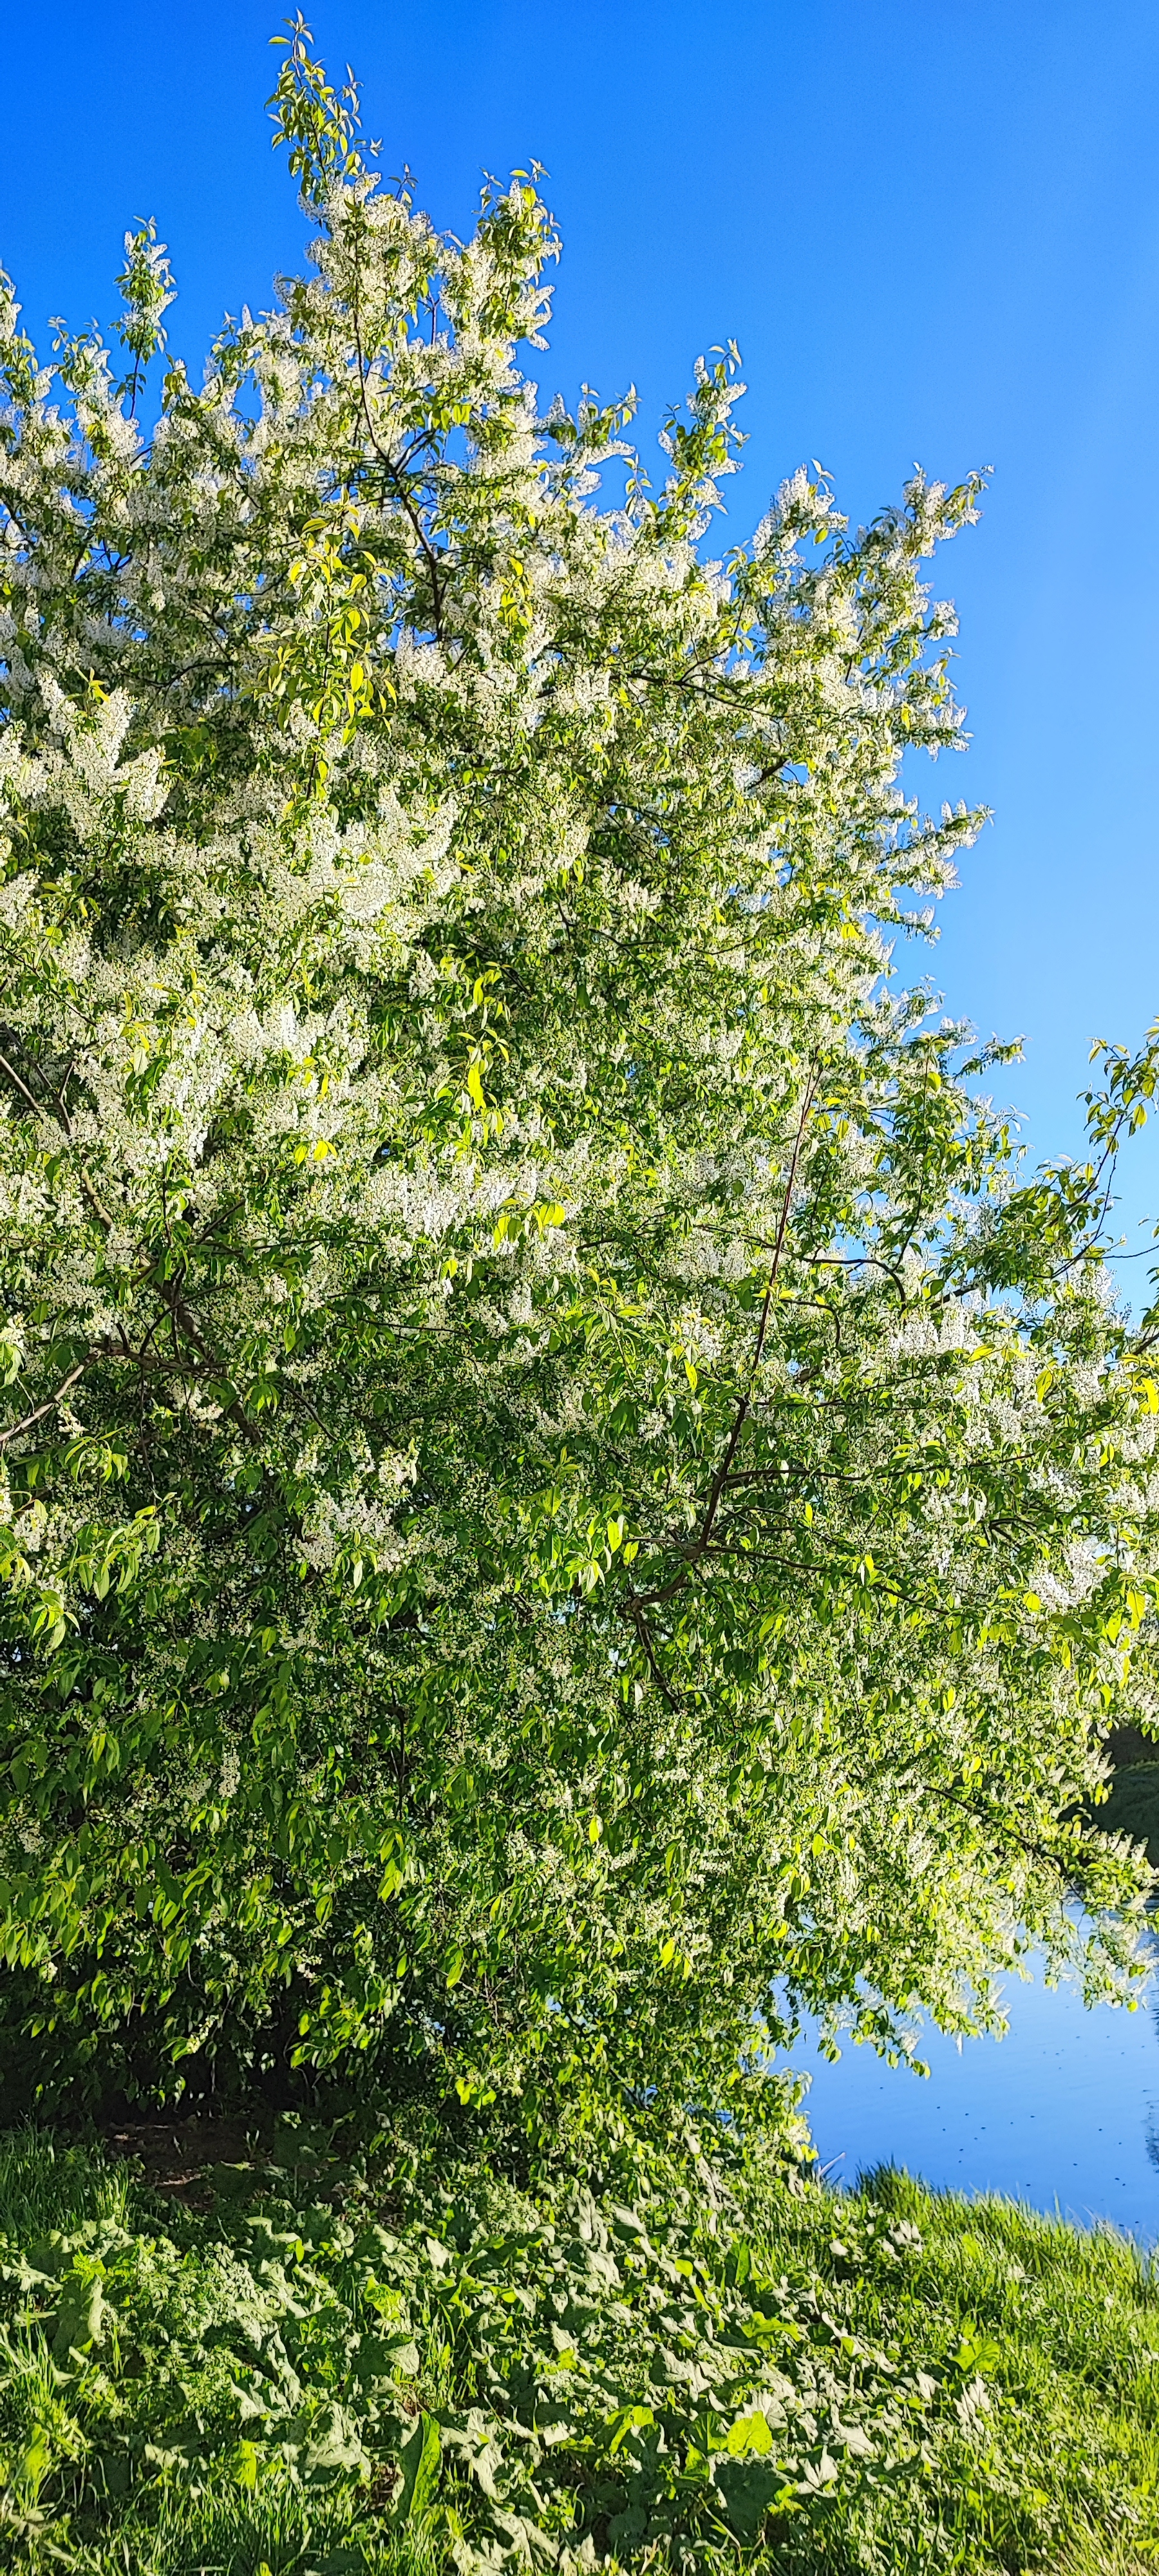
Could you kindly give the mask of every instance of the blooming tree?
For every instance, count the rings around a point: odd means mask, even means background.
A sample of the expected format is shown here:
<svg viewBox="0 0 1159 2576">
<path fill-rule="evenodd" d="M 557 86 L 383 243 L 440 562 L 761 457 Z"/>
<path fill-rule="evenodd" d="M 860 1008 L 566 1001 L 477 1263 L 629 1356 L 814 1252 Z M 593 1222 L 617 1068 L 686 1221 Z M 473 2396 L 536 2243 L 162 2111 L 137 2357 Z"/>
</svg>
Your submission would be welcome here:
<svg viewBox="0 0 1159 2576">
<path fill-rule="evenodd" d="M 990 1975 L 1032 1938 L 1081 1951 L 1091 1989 L 1123 1974 L 1146 1873 L 1083 1823 L 1110 1721 L 1146 1712 L 1159 1392 L 1099 1267 L 1106 1172 L 1152 1083 L 1152 1057 L 1114 1058 L 1091 1106 L 1092 1164 L 1029 1176 L 979 1080 L 991 1062 L 896 965 L 980 819 L 957 806 L 928 821 L 898 783 L 906 751 L 952 752 L 951 615 L 923 586 L 925 560 L 976 511 L 979 488 L 910 484 L 901 506 L 853 537 L 824 480 L 795 475 L 747 547 L 708 559 L 719 482 L 737 463 L 735 353 L 701 364 L 655 491 L 627 440 L 629 405 L 541 409 L 518 352 L 542 349 L 555 230 L 530 179 L 488 189 L 467 245 L 440 235 L 360 147 L 354 93 L 330 90 L 299 23 L 285 52 L 274 115 L 315 222 L 311 274 L 217 340 L 200 390 L 171 362 L 150 433 L 142 395 L 173 286 L 152 226 L 127 241 L 124 381 L 97 337 L 64 338 L 42 368 L 5 293 L 0 451 L 0 1181 L 4 1366 L 1 1926 L 9 2023 L 130 2083 L 373 2052 L 387 2076 L 549 2126 L 768 2097 L 767 2052 L 802 2003 L 894 2045 L 916 2000 L 960 2028 L 993 2011 Z M 621 506 L 599 500 L 606 465 L 627 481 Z"/>
</svg>

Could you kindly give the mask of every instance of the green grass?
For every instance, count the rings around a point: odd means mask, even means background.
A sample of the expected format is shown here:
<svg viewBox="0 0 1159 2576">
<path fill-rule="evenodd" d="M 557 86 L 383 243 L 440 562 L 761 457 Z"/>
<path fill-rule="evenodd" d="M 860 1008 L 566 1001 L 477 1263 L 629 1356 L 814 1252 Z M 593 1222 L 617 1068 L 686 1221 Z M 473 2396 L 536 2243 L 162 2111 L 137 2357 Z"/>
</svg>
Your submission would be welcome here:
<svg viewBox="0 0 1159 2576">
<path fill-rule="evenodd" d="M 915 2576 L 928 2570 L 1132 2576 L 1159 2563 L 1159 2283 L 1126 2239 L 1081 2233 L 1000 2201 L 936 2197 L 889 2170 L 842 2196 L 797 2175 L 673 2172 L 639 2213 L 576 2193 L 549 2211 L 476 2174 L 442 2186 L 351 2171 L 316 2142 L 284 2134 L 268 2154 L 196 2176 L 192 2207 L 96 2151 L 30 2133 L 0 2144 L 0 2564 L 46 2576 L 352 2576 L 588 2566 L 783 2571 L 783 2576 Z"/>
<path fill-rule="evenodd" d="M 761 2236 L 773 2261 L 815 2260 L 860 2336 L 883 2343 L 902 2361 L 924 2355 L 948 2374 L 957 2360 L 965 2422 L 960 2445 L 948 2444 L 922 2488 L 919 2528 L 908 2535 L 886 2508 L 837 2516 L 831 2556 L 819 2551 L 818 2567 L 907 2569 L 943 2564 L 962 2569 L 1067 2568 L 1106 2576 L 1159 2562 L 1159 2289 L 1150 2264 L 1129 2241 L 1109 2230 L 1089 2234 L 1001 2199 L 935 2194 L 885 2168 L 835 2213 L 815 2190 L 801 2198 L 777 2191 L 761 2202 Z M 919 2231 L 922 2251 L 908 2262 L 861 2258 L 862 2231 L 881 2212 L 908 2219 Z M 972 2409 L 968 2392 L 979 2378 L 984 2404 Z M 850 2244 L 848 2258 L 832 2252 L 833 2242 Z"/>
</svg>

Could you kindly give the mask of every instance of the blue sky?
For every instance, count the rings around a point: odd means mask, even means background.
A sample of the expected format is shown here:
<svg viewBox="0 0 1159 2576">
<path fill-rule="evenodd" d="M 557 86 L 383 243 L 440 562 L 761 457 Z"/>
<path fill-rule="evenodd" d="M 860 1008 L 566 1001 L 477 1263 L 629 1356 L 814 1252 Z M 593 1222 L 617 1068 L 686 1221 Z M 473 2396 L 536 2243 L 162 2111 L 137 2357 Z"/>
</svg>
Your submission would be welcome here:
<svg viewBox="0 0 1159 2576">
<path fill-rule="evenodd" d="M 978 463 L 996 469 L 983 524 L 945 554 L 939 584 L 960 603 L 959 686 L 969 706 L 972 750 L 928 775 L 929 792 L 988 803 L 997 819 L 965 863 L 934 964 L 947 998 L 985 1033 L 1026 1034 L 1027 1061 L 1002 1078 L 1036 1154 L 1073 1149 L 1082 1134 L 1074 1103 L 1094 1035 L 1132 1040 L 1159 1010 L 1159 16 L 1151 0 L 828 0 L 589 0 L 584 10 L 532 7 L 527 0 L 323 0 L 307 13 L 330 66 L 354 62 L 387 170 L 407 162 L 436 222 L 467 225 L 481 174 L 541 160 L 566 241 L 544 391 L 638 386 L 645 461 L 664 405 L 686 388 L 696 352 L 735 335 L 748 379 L 746 472 L 731 488 L 729 535 L 747 534 L 779 480 L 803 458 L 821 458 L 855 519 L 895 497 L 913 460 L 950 479 Z M 297 263 L 303 228 L 264 114 L 279 0 L 100 0 L 10 0 L 5 16 L 7 135 L 0 175 L 0 249 L 39 337 L 50 314 L 112 320 L 124 227 L 154 213 L 179 277 L 172 343 L 197 364 L 222 310 L 266 303 L 274 270 Z M 1159 1128 L 1133 1156 L 1121 1213 L 1132 1244 L 1159 1201 Z"/>
</svg>

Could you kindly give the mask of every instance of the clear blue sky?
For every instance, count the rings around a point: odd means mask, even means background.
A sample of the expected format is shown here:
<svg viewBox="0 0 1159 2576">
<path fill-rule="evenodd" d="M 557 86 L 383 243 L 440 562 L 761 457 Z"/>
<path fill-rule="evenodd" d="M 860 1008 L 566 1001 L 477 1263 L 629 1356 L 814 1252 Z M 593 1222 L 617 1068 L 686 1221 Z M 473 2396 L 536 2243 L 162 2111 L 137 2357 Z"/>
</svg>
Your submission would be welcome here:
<svg viewBox="0 0 1159 2576">
<path fill-rule="evenodd" d="M 913 459 L 945 478 L 987 463 L 996 471 L 983 525 L 945 554 L 941 582 L 960 602 L 959 684 L 970 711 L 972 751 L 927 776 L 930 791 L 989 803 L 997 820 L 965 863 L 934 966 L 950 1001 L 987 1033 L 1026 1034 L 1027 1061 L 1002 1079 L 1037 1153 L 1065 1151 L 1080 1140 L 1075 1102 L 1093 1035 L 1132 1039 L 1159 1009 L 1159 8 L 1143 0 L 589 0 L 581 10 L 513 0 L 322 0 L 306 13 L 331 67 L 353 61 L 387 170 L 408 162 L 435 221 L 465 227 L 481 172 L 542 160 L 566 240 L 544 390 L 639 386 L 645 454 L 665 403 L 685 389 L 696 352 L 734 335 L 748 380 L 746 473 L 731 490 L 731 533 L 747 533 L 785 472 L 820 457 L 855 518 L 895 497 Z M 123 228 L 151 212 L 170 247 L 182 293 L 171 317 L 173 344 L 197 364 L 222 310 L 266 303 L 274 269 L 296 263 L 303 228 L 264 114 L 279 1 L 10 0 L 5 14 L 6 142 L 0 173 L 0 249 L 38 336 L 50 314 L 111 320 Z M 1122 1220 L 1159 1210 L 1159 1130 L 1135 1157 Z"/>
</svg>

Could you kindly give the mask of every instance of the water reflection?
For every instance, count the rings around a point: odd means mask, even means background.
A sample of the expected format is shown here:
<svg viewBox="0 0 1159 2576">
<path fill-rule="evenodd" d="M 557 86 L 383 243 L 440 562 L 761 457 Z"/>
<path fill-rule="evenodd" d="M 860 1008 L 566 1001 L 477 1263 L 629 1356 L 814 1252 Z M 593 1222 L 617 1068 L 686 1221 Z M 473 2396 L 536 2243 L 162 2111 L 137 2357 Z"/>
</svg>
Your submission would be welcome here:
<svg viewBox="0 0 1159 2576">
<path fill-rule="evenodd" d="M 867 2048 L 848 2045 L 836 2067 L 803 2044 L 794 2061 L 813 2078 L 805 2106 L 819 2154 L 835 2180 L 853 2181 L 858 2171 L 891 2159 L 936 2186 L 972 2191 L 993 2190 L 1088 2224 L 1106 2219 L 1151 2244 L 1159 2239 L 1159 1995 L 1153 1982 L 1137 2009 L 1087 2008 L 1071 1986 L 1047 1988 L 1037 1972 L 1027 1985 L 1013 1979 L 1006 1992 L 1011 2027 L 1004 2040 L 955 2041 L 926 2028 L 919 2046 L 932 2071 L 923 2080 L 904 2067 L 890 2069 Z"/>
</svg>

